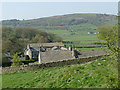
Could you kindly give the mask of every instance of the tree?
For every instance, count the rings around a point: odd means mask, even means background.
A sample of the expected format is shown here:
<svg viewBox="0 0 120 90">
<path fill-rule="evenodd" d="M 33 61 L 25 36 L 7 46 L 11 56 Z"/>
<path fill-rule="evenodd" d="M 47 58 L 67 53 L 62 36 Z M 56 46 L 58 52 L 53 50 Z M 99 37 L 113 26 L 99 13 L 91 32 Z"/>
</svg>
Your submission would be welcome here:
<svg viewBox="0 0 120 90">
<path fill-rule="evenodd" d="M 119 45 L 118 41 L 119 43 L 120 38 L 118 32 L 119 34 L 118 29 L 118 25 L 114 26 L 100 26 L 99 25 L 98 30 L 100 33 L 98 34 L 98 38 L 102 40 L 104 40 L 107 45 L 108 50 L 110 55 L 115 58 L 118 58 L 118 55 L 120 51 Z"/>
<path fill-rule="evenodd" d="M 21 53 L 17 53 L 13 55 L 12 64 L 12 66 L 17 66 L 22 65 L 22 63 L 19 56 L 17 55 Z"/>
<path fill-rule="evenodd" d="M 42 35 L 38 34 L 34 37 L 36 38 L 33 38 L 32 42 L 35 43 L 47 43 L 48 41 L 48 39 L 44 36 L 40 36 Z"/>
<path fill-rule="evenodd" d="M 3 27 L 2 30 L 2 51 L 4 54 L 9 53 L 11 54 L 9 55 L 13 55 L 17 52 L 24 52 L 24 50 L 26 47 L 27 43 L 32 43 L 30 42 L 37 43 L 46 43 L 53 42 L 57 42 L 61 40 L 60 37 L 57 36 L 53 34 L 45 32 L 46 31 L 39 30 L 32 28 L 17 28 Z"/>
<path fill-rule="evenodd" d="M 10 38 L 9 37 L 9 36 L 12 32 L 13 34 L 13 28 L 9 27 L 2 27 L 2 39 Z"/>
</svg>

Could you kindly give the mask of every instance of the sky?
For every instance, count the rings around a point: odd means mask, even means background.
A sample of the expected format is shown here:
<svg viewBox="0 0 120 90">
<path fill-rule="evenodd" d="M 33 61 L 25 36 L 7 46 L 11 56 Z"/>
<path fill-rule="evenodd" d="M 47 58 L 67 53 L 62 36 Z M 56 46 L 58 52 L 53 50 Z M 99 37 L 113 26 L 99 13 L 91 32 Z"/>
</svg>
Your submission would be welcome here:
<svg viewBox="0 0 120 90">
<path fill-rule="evenodd" d="M 30 0 L 32 2 L 11 2 L 13 1 L 9 2 L 4 0 L 1 4 L 2 4 L 1 10 L 2 14 L 0 15 L 2 15 L 1 19 L 3 20 L 16 19 L 22 20 L 23 19 L 27 20 L 30 19 L 34 19 L 39 18 L 52 16 L 59 15 L 69 14 L 78 13 L 93 13 L 110 14 L 117 15 L 118 11 L 118 4 L 117 0 L 115 1 L 117 2 L 113 2 L 111 1 L 113 0 L 109 0 L 112 2 L 47 2 L 48 1 L 44 2 L 33 2 Z M 25 1 L 27 0 L 23 0 Z"/>
<path fill-rule="evenodd" d="M 1 0 L 1 2 L 118 2 L 120 0 Z"/>
</svg>

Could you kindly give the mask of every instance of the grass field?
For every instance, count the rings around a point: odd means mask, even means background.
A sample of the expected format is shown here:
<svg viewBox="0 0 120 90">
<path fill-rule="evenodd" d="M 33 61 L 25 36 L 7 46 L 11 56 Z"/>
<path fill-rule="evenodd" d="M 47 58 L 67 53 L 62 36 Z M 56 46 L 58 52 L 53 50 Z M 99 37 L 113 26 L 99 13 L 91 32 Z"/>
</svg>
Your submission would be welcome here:
<svg viewBox="0 0 120 90">
<path fill-rule="evenodd" d="M 106 58 L 99 59 L 90 63 L 83 64 L 71 65 L 66 66 L 62 67 L 56 67 L 45 69 L 41 69 L 36 71 L 28 72 L 21 72 L 17 73 L 5 74 L 2 75 L 3 81 L 2 80 L 3 86 L 3 88 L 113 88 L 117 87 L 118 73 L 117 66 L 117 62 L 114 60 L 112 60 L 108 57 Z"/>
<path fill-rule="evenodd" d="M 91 50 L 89 51 L 94 50 L 101 50 L 101 48 L 77 48 L 77 50 L 84 51 L 88 51 Z"/>
<path fill-rule="evenodd" d="M 96 27 L 90 24 L 89 25 L 87 24 L 82 24 L 80 25 L 74 25 L 73 28 L 77 28 L 77 29 L 72 31 L 66 30 L 47 30 L 47 32 L 53 33 L 63 38 L 61 39 L 64 41 L 73 41 L 74 42 L 75 41 L 86 44 L 86 45 L 81 45 L 74 44 L 74 47 L 75 46 L 101 46 L 99 45 L 87 45 L 88 44 L 96 43 L 99 42 L 98 37 L 97 39 L 97 35 L 88 35 L 88 31 L 91 32 L 89 31 L 95 32 L 97 31 L 93 29 L 96 29 Z M 101 48 L 81 48 L 76 50 L 90 50 L 95 49 L 93 50 L 98 50 Z M 73 44 L 66 44 L 68 48 L 69 45 L 73 45 Z"/>
<path fill-rule="evenodd" d="M 94 45 L 96 44 L 92 45 L 87 45 L 75 44 L 65 44 L 67 47 L 71 45 L 77 47 L 81 47 L 85 46 L 83 47 L 95 46 L 102 46 L 100 45 Z"/>
<path fill-rule="evenodd" d="M 79 30 L 75 31 L 75 30 L 71 32 L 72 31 L 64 30 L 47 30 L 47 32 L 53 33 L 61 37 L 62 37 L 63 41 L 76 41 L 85 42 L 89 40 L 95 40 L 93 41 L 97 40 L 95 41 L 99 40 L 97 39 L 97 35 L 88 35 L 88 31 L 86 30 Z M 89 43 L 89 42 L 88 41 L 88 43 Z"/>
<path fill-rule="evenodd" d="M 1 90 L 2 86 L 2 75 L 0 75 L 0 90 Z"/>
</svg>

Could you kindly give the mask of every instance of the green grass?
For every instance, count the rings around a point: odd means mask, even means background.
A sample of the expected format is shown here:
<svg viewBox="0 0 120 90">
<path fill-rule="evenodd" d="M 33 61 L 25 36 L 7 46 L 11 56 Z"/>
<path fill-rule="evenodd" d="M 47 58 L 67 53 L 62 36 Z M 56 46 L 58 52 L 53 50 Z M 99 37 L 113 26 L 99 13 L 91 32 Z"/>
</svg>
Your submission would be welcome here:
<svg viewBox="0 0 120 90">
<path fill-rule="evenodd" d="M 106 51 L 107 47 L 99 48 L 101 47 L 97 48 L 77 48 L 77 50 L 83 51 L 96 50 L 101 50 L 105 49 Z"/>
<path fill-rule="evenodd" d="M 75 48 L 78 50 L 83 51 L 88 50 L 86 51 L 93 50 L 97 50 L 106 49 L 106 47 L 101 47 L 103 48 L 99 47 L 95 47 L 93 48 Z M 103 46 L 101 45 L 84 45 L 74 44 L 65 44 L 67 48 L 71 45 L 72 45 L 73 48 L 74 46 L 77 47 L 83 47 L 96 46 Z"/>
<path fill-rule="evenodd" d="M 66 30 L 46 30 L 46 32 L 47 32 L 60 35 L 60 34 L 69 33 L 71 33 Z"/>
<path fill-rule="evenodd" d="M 4 74 L 2 75 L 3 81 L 2 80 L 3 86 L 3 88 L 21 88 L 19 87 L 26 88 L 110 88 L 117 87 L 118 74 L 117 65 L 115 60 L 110 60 L 112 59 L 108 58 L 109 57 L 105 58 L 99 59 L 90 63 L 83 64 L 71 65 L 66 66 L 62 67 L 56 67 L 45 69 L 41 69 L 36 71 L 28 72 L 23 72 L 8 74 Z"/>
<path fill-rule="evenodd" d="M 63 40 L 66 41 L 78 41 L 85 42 L 87 40 L 97 40 L 97 37 L 94 35 L 89 35 L 91 36 L 87 35 L 86 36 L 78 35 L 65 35 L 67 36 L 63 36 Z"/>
<path fill-rule="evenodd" d="M 72 25 L 70 30 L 70 28 L 67 29 L 69 30 L 46 30 L 46 32 L 53 33 L 63 38 L 61 39 L 64 41 L 79 41 L 85 43 L 90 43 L 98 41 L 97 36 L 98 35 L 88 35 L 88 32 L 97 32 L 96 28 L 97 30 L 97 27 L 95 25 L 91 24 L 82 24 L 78 25 Z M 89 41 L 89 40 L 93 40 L 94 41 Z"/>
<path fill-rule="evenodd" d="M 1 90 L 2 86 L 2 75 L 0 75 L 0 90 Z"/>
<path fill-rule="evenodd" d="M 53 33 L 61 37 L 62 37 L 63 41 L 75 41 L 86 42 L 84 43 L 88 42 L 89 43 L 88 39 L 89 40 L 96 40 L 97 42 L 98 38 L 97 40 L 97 35 L 88 35 L 88 31 L 83 30 L 79 31 L 76 31 L 70 32 L 66 30 L 47 30 L 47 32 Z"/>
<path fill-rule="evenodd" d="M 78 47 L 83 47 L 96 46 L 103 46 L 101 45 L 87 45 L 75 44 L 65 44 L 68 48 L 70 45 Z"/>
<path fill-rule="evenodd" d="M 97 50 L 101 50 L 101 48 L 78 48 L 76 49 L 82 51 L 86 51 Z"/>
</svg>

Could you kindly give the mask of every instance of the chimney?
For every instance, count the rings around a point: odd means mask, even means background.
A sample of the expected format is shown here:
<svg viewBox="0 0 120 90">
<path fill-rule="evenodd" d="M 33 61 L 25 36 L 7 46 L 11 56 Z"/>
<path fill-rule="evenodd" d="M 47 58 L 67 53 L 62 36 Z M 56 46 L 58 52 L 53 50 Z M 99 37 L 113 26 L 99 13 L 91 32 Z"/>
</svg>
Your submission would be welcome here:
<svg viewBox="0 0 120 90">
<path fill-rule="evenodd" d="M 70 45 L 69 48 L 70 51 L 72 51 L 72 45 Z"/>
<path fill-rule="evenodd" d="M 28 44 L 27 47 L 27 49 L 30 49 L 30 44 Z"/>
<path fill-rule="evenodd" d="M 39 53 L 38 58 L 40 65 L 41 63 L 41 54 L 40 49 L 39 47 Z"/>
</svg>

